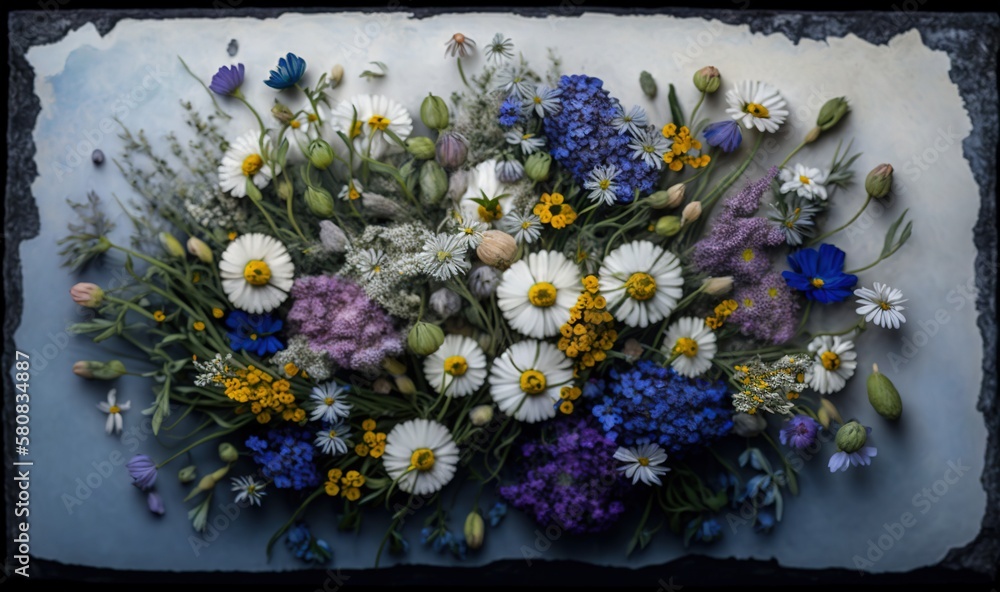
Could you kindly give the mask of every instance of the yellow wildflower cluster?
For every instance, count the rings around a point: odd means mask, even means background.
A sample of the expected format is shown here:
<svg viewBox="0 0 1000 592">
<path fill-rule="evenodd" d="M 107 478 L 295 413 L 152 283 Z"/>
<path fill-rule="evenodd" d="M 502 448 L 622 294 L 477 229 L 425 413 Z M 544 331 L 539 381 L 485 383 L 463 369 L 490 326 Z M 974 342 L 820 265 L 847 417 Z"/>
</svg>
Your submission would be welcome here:
<svg viewBox="0 0 1000 592">
<path fill-rule="evenodd" d="M 258 422 L 264 424 L 269 422 L 274 414 L 280 414 L 283 420 L 298 422 L 303 421 L 306 416 L 305 411 L 297 406 L 294 395 L 290 391 L 290 381 L 282 379 L 276 380 L 269 374 L 253 366 L 247 368 L 234 370 L 234 376 L 226 378 L 222 381 L 225 387 L 225 394 L 231 399 L 243 404 L 249 403 L 249 410 L 255 415 Z M 245 404 L 237 408 L 237 413 L 243 413 L 248 409 Z"/>
<path fill-rule="evenodd" d="M 574 373 L 578 374 L 580 370 L 593 367 L 597 363 L 606 359 L 606 352 L 612 348 L 617 337 L 613 316 L 606 310 L 607 302 L 604 296 L 600 295 L 598 278 L 594 275 L 588 275 L 582 281 L 584 288 L 575 305 L 571 308 L 569 321 L 560 327 L 561 338 L 558 343 L 558 348 L 574 361 Z"/>
<path fill-rule="evenodd" d="M 571 414 L 574 409 L 574 401 L 580 397 L 583 391 L 578 387 L 574 386 L 563 386 L 560 391 L 560 396 L 561 402 L 559 406 L 560 411 L 565 414 Z"/>
<path fill-rule="evenodd" d="M 325 485 L 325 490 L 328 496 L 335 496 L 339 495 L 351 501 L 357 501 L 360 497 L 360 488 L 364 485 L 366 481 L 365 477 L 355 470 L 351 470 L 344 474 L 341 469 L 335 468 L 328 471 L 328 479 Z"/>
<path fill-rule="evenodd" d="M 358 443 L 355 447 L 355 452 L 360 456 L 370 456 L 373 458 L 379 458 L 385 453 L 386 439 L 386 434 L 382 432 L 376 432 L 376 423 L 374 419 L 369 418 L 362 422 L 362 427 L 365 431 L 363 438 L 363 442 Z"/>
<path fill-rule="evenodd" d="M 533 213 L 538 216 L 543 224 L 550 224 L 553 229 L 560 229 L 572 224 L 577 218 L 577 214 L 571 205 L 566 203 L 563 195 L 558 193 L 544 193 L 541 197 L 539 202 L 533 207 Z"/>
<path fill-rule="evenodd" d="M 720 328 L 726 319 L 736 311 L 738 307 L 738 303 L 734 300 L 728 298 L 714 308 L 714 315 L 710 316 L 705 319 L 706 326 L 714 330 Z"/>
<path fill-rule="evenodd" d="M 676 172 L 681 170 L 685 164 L 695 168 L 705 167 L 711 160 L 710 156 L 706 154 L 695 156 L 687 154 L 691 149 L 700 150 L 702 146 L 699 140 L 692 137 L 689 128 L 685 126 L 678 127 L 673 123 L 663 126 L 662 133 L 665 138 L 673 140 L 670 150 L 664 152 L 663 159 L 670 169 Z"/>
</svg>

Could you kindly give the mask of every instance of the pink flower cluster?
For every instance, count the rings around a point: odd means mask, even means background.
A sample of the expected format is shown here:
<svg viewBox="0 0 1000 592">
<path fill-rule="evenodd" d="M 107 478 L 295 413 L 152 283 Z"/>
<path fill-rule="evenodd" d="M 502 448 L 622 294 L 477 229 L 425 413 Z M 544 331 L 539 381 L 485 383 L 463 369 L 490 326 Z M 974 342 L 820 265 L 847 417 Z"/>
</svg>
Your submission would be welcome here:
<svg viewBox="0 0 1000 592">
<path fill-rule="evenodd" d="M 338 366 L 354 370 L 366 370 L 378 367 L 385 357 L 403 353 L 403 337 L 394 325 L 392 317 L 366 295 L 360 286 L 342 277 L 321 275 L 297 278 L 290 292 L 293 303 L 287 318 L 292 334 L 300 334 L 306 337 L 312 350 L 327 352 Z"/>
</svg>

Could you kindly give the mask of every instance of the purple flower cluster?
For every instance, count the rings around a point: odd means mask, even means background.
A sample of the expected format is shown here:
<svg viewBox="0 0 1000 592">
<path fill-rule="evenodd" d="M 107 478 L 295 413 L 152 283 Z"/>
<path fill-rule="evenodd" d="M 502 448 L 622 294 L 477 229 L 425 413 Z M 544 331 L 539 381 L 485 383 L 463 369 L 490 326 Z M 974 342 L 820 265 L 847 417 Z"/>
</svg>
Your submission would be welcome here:
<svg viewBox="0 0 1000 592">
<path fill-rule="evenodd" d="M 550 145 L 550 153 L 557 161 L 571 172 L 579 183 L 583 183 L 597 166 L 612 165 L 621 173 L 615 180 L 618 187 L 616 194 L 618 204 L 632 203 L 637 189 L 641 195 L 651 192 L 657 177 L 657 170 L 640 160 L 633 160 L 628 145 L 631 138 L 628 134 L 619 134 L 612 124 L 618 103 L 602 88 L 603 82 L 599 79 L 581 75 L 561 76 L 559 87 L 562 93 L 562 108 L 559 113 L 544 118 L 544 130 Z"/>
<path fill-rule="evenodd" d="M 733 428 L 728 389 L 724 382 L 685 378 L 670 368 L 665 368 L 649 360 L 642 360 L 627 368 L 612 368 L 605 379 L 588 381 L 583 390 L 583 396 L 596 402 L 591 411 L 600 422 L 608 438 L 621 445 L 628 446 L 652 442 L 659 444 L 673 458 L 679 458 L 707 446 L 730 432 Z"/>
<path fill-rule="evenodd" d="M 754 215 L 777 173 L 777 168 L 772 167 L 764 177 L 747 185 L 744 189 L 728 199 L 708 235 L 694 245 L 692 261 L 699 270 L 714 276 L 732 276 L 736 287 L 734 297 L 739 307 L 730 320 L 738 326 L 743 334 L 769 343 L 780 343 L 792 338 L 797 325 L 799 305 L 790 288 L 773 270 L 768 251 L 785 243 L 784 232 L 772 220 Z"/>
<path fill-rule="evenodd" d="M 301 277 L 296 280 L 290 292 L 293 302 L 287 317 L 293 333 L 306 336 L 311 350 L 328 352 L 336 365 L 353 370 L 364 370 L 378 367 L 385 357 L 403 353 L 403 338 L 394 325 L 391 316 L 366 295 L 362 287 L 342 277 L 321 275 Z"/>
<path fill-rule="evenodd" d="M 615 523 L 625 511 L 625 505 L 621 499 L 624 489 L 613 456 L 617 447 L 585 419 L 566 419 L 555 423 L 555 433 L 544 440 L 531 441 L 522 445 L 521 454 L 528 468 L 519 484 L 500 487 L 500 495 L 516 508 L 527 512 L 541 525 L 555 525 L 572 534 L 592 533 L 605 531 Z"/>
<path fill-rule="evenodd" d="M 779 433 L 780 442 L 793 448 L 800 449 L 804 449 L 810 447 L 815 441 L 819 427 L 818 422 L 808 416 L 799 414 L 795 416 L 785 423 Z"/>
<path fill-rule="evenodd" d="M 252 452 L 252 460 L 262 468 L 262 474 L 267 478 L 273 480 L 275 487 L 284 489 L 291 488 L 297 490 L 317 486 L 320 482 L 320 476 L 313 461 L 314 449 L 312 442 L 314 435 L 311 431 L 295 427 L 288 427 L 281 429 L 270 429 L 263 438 L 253 436 L 249 437 L 245 444 Z"/>
</svg>

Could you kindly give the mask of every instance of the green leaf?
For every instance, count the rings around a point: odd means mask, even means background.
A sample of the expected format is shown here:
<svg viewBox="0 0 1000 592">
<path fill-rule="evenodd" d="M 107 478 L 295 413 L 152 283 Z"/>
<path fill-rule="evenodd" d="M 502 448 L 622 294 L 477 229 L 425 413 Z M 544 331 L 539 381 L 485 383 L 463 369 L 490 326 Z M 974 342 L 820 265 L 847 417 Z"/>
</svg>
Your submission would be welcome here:
<svg viewBox="0 0 1000 592">
<path fill-rule="evenodd" d="M 672 118 L 674 123 L 679 127 L 684 126 L 684 115 L 676 95 L 674 84 L 670 84 L 669 87 L 668 99 Z"/>
<path fill-rule="evenodd" d="M 779 489 L 775 489 L 774 497 L 775 501 L 775 510 L 776 520 L 780 522 L 782 518 L 783 512 L 783 497 Z"/>
<path fill-rule="evenodd" d="M 789 491 L 794 495 L 798 495 L 799 491 L 797 482 L 797 478 L 794 470 L 789 466 L 785 472 L 788 484 Z"/>
<path fill-rule="evenodd" d="M 685 530 L 683 541 L 685 547 L 688 547 L 692 538 L 699 529 L 703 521 L 703 517 L 699 516 L 688 525 Z"/>
<path fill-rule="evenodd" d="M 679 513 L 672 513 L 669 518 L 668 523 L 669 527 L 674 534 L 679 534 L 681 530 L 680 522 L 681 514 Z"/>
<path fill-rule="evenodd" d="M 887 230 L 883 247 L 880 258 L 883 258 L 889 254 L 895 241 L 896 233 L 908 211 L 907 208 L 901 215 Z"/>
<path fill-rule="evenodd" d="M 160 342 L 161 346 L 167 344 L 185 340 L 188 336 L 185 334 L 181 334 L 172 334 L 164 338 Z"/>
<path fill-rule="evenodd" d="M 380 71 L 376 72 L 372 70 L 366 70 L 362 72 L 359 76 L 360 77 L 368 79 L 369 81 L 375 78 L 379 78 L 383 77 L 387 74 L 388 70 L 388 66 L 382 62 L 374 61 L 369 63 L 376 65 Z"/>
<path fill-rule="evenodd" d="M 161 406 L 157 406 L 152 418 L 151 422 L 154 435 L 158 435 L 158 433 L 164 418 L 164 414 Z"/>
</svg>

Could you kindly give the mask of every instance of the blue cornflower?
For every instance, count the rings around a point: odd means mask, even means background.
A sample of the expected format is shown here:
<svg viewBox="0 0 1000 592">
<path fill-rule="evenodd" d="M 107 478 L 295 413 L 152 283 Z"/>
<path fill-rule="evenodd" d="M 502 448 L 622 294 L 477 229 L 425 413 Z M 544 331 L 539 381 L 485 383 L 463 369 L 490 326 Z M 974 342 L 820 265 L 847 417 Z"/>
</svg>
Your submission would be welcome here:
<svg viewBox="0 0 1000 592">
<path fill-rule="evenodd" d="M 620 173 L 616 178 L 616 204 L 631 203 L 637 194 L 642 195 L 651 192 L 658 177 L 658 171 L 642 161 L 632 160 L 629 146 L 630 138 L 629 133 L 619 133 L 614 122 L 619 115 L 619 103 L 602 88 L 603 82 L 599 79 L 583 75 L 561 77 L 558 88 L 561 92 L 561 110 L 542 119 L 544 130 L 552 156 L 572 174 L 581 186 L 598 166 L 614 166 Z M 627 130 L 627 123 L 635 123 L 635 117 L 621 113 L 623 130 Z M 625 123 L 625 117 L 632 117 Z"/>
<path fill-rule="evenodd" d="M 729 153 L 734 151 L 740 146 L 742 139 L 739 123 L 733 120 L 727 120 L 710 124 L 706 127 L 703 133 L 708 145 L 714 147 L 721 147 L 724 152 Z"/>
<path fill-rule="evenodd" d="M 510 95 L 504 101 L 500 107 L 498 121 L 501 126 L 508 128 L 513 126 L 520 120 L 522 112 L 521 102 L 516 96 Z"/>
<path fill-rule="evenodd" d="M 144 491 L 151 489 L 155 483 L 158 473 L 156 464 L 149 456 L 142 454 L 138 454 L 131 459 L 126 465 L 128 471 L 133 480 L 133 485 Z"/>
<path fill-rule="evenodd" d="M 762 511 L 757 514 L 754 530 L 759 533 L 770 533 L 776 522 L 775 515 L 768 511 Z"/>
<path fill-rule="evenodd" d="M 806 449 L 814 443 L 819 427 L 818 422 L 806 415 L 799 414 L 790 419 L 781 429 L 779 433 L 780 442 L 785 445 L 798 449 Z"/>
<path fill-rule="evenodd" d="M 284 323 L 279 319 L 275 319 L 269 314 L 251 314 L 238 310 L 230 313 L 225 324 L 231 329 L 227 334 L 230 341 L 230 347 L 235 351 L 245 350 L 260 357 L 268 356 L 284 349 L 284 345 L 274 334 L 282 329 Z"/>
<path fill-rule="evenodd" d="M 213 77 L 209 87 L 214 92 L 221 95 L 237 95 L 244 80 L 245 70 L 244 65 L 241 63 L 230 67 L 222 66 Z"/>
<path fill-rule="evenodd" d="M 296 558 L 308 562 L 327 563 L 332 557 L 332 551 L 329 546 L 324 540 L 313 537 L 305 523 L 299 522 L 288 530 L 286 537 L 286 545 Z"/>
<path fill-rule="evenodd" d="M 708 543 L 712 542 L 721 537 L 722 532 L 722 528 L 718 521 L 713 518 L 709 518 L 702 521 L 693 535 L 693 539 L 703 542 Z M 687 525 L 688 530 L 695 527 L 697 518 Z"/>
<path fill-rule="evenodd" d="M 279 90 L 287 89 L 296 85 L 305 73 L 306 67 L 306 61 L 292 53 L 288 53 L 286 57 L 279 59 L 277 70 L 270 70 L 270 78 L 263 82 L 268 86 L 274 89 Z"/>
<path fill-rule="evenodd" d="M 502 502 L 498 502 L 489 510 L 488 514 L 489 522 L 491 527 L 496 527 L 503 519 L 507 512 L 507 504 Z"/>
<path fill-rule="evenodd" d="M 819 249 L 805 248 L 788 255 L 788 261 L 791 271 L 781 272 L 790 288 L 804 292 L 808 299 L 824 303 L 841 302 L 852 295 L 852 289 L 856 284 L 858 279 L 856 275 L 848 274 L 843 271 L 845 252 L 830 244 L 822 244 Z"/>
</svg>

